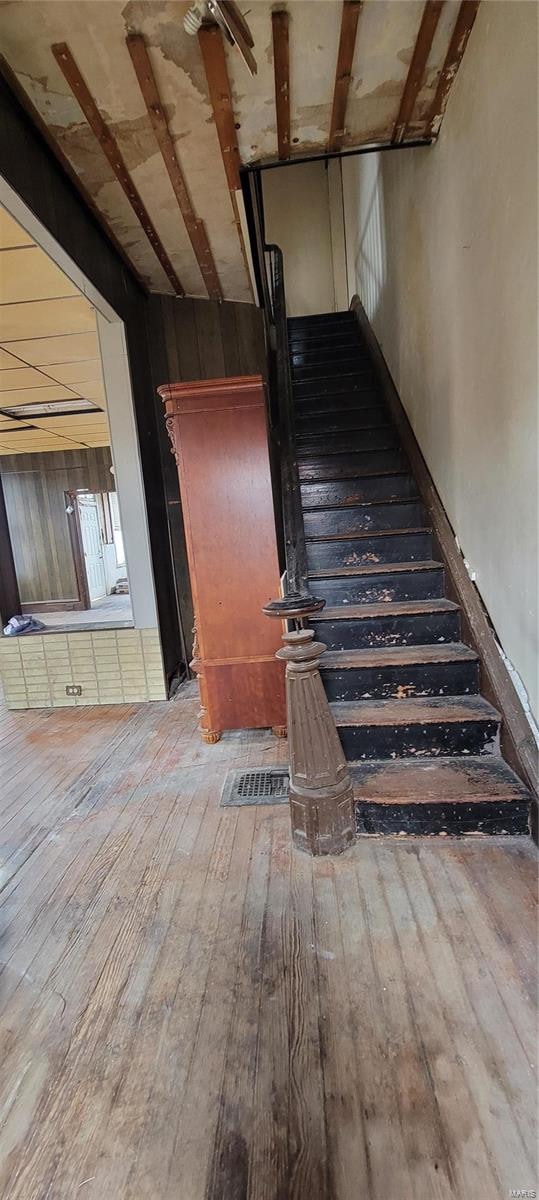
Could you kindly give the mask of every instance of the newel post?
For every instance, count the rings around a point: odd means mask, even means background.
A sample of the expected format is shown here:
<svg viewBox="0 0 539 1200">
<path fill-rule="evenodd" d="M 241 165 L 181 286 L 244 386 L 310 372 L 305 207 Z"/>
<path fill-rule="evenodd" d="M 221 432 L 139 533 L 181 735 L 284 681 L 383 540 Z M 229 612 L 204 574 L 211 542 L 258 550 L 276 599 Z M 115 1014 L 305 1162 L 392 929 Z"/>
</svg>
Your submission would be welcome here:
<svg viewBox="0 0 539 1200">
<path fill-rule="evenodd" d="M 297 848 L 312 855 L 338 854 L 345 850 L 354 839 L 353 792 L 344 755 L 319 672 L 320 659 L 326 648 L 324 644 L 314 640 L 314 631 L 304 626 L 304 620 L 323 607 L 324 602 L 311 597 L 289 596 L 265 606 L 264 613 L 296 626 L 283 634 L 284 646 L 277 651 L 277 657 L 286 661 L 286 693 L 290 770 L 290 804 L 293 842 Z"/>
</svg>

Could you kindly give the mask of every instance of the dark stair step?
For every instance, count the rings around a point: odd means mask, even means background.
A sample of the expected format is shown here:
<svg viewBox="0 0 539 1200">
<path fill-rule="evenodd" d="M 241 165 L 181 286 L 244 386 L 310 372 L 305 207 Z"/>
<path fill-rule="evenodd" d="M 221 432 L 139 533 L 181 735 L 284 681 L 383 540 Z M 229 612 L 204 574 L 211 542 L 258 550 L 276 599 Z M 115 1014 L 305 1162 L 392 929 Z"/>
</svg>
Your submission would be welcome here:
<svg viewBox="0 0 539 1200">
<path fill-rule="evenodd" d="M 481 757 L 465 756 L 461 757 L 409 759 L 397 761 L 377 760 L 349 765 L 353 791 L 357 834 L 404 834 L 415 835 L 442 834 L 458 835 L 473 834 L 528 834 L 530 794 L 515 774 L 497 754 Z"/>
<path fill-rule="evenodd" d="M 340 567 L 355 567 L 378 563 L 423 561 L 432 558 L 432 535 L 430 530 L 422 528 L 416 529 L 395 529 L 379 533 L 366 533 L 353 536 L 306 540 L 308 569 L 310 571 Z"/>
<path fill-rule="evenodd" d="M 339 650 L 370 647 L 374 648 L 451 643 L 457 643 L 460 637 L 460 608 L 451 601 L 444 598 L 427 601 L 415 601 L 373 604 L 343 605 L 327 607 L 311 623 L 317 637 L 331 650 Z"/>
<path fill-rule="evenodd" d="M 391 420 L 387 410 L 379 405 L 315 414 L 304 414 L 296 411 L 295 424 L 297 437 L 308 437 L 325 436 L 330 433 L 338 433 L 344 431 L 362 431 L 366 429 L 382 429 L 393 428 Z"/>
<path fill-rule="evenodd" d="M 289 346 L 291 367 L 293 372 L 305 368 L 316 368 L 321 375 L 327 375 L 339 370 L 344 364 L 353 363 L 359 370 L 372 369 L 372 361 L 369 355 L 360 347 L 348 343 L 343 345 L 334 347 L 321 346 L 317 343 L 310 347 L 303 346 L 299 349 L 293 346 Z"/>
<path fill-rule="evenodd" d="M 441 563 L 430 561 L 391 563 L 381 567 L 377 565 L 366 565 L 359 568 L 341 567 L 328 572 L 323 570 L 309 572 L 310 590 L 333 605 L 392 603 L 398 601 L 417 601 L 444 597 L 444 569 Z"/>
<path fill-rule="evenodd" d="M 310 539 L 324 539 L 332 537 L 353 537 L 360 533 L 425 528 L 429 524 L 425 508 L 420 500 L 397 499 L 388 501 L 373 501 L 359 504 L 308 511 L 304 512 L 304 521 L 305 535 Z"/>
<path fill-rule="evenodd" d="M 322 396 L 331 396 L 341 394 L 353 395 L 367 390 L 371 390 L 377 386 L 377 380 L 374 374 L 366 372 L 356 378 L 352 375 L 344 375 L 340 377 L 331 376 L 297 381 L 292 381 L 294 399 L 310 399 Z"/>
<path fill-rule="evenodd" d="M 379 390 L 373 388 L 349 395 L 342 393 L 332 396 L 328 395 L 319 397 L 296 398 L 294 402 L 295 418 L 321 415 L 325 413 L 355 412 L 368 408 L 377 408 L 382 412 L 387 412 Z"/>
<path fill-rule="evenodd" d="M 379 474 L 357 479 L 340 481 L 336 480 L 321 483 L 303 482 L 301 486 L 302 505 L 304 513 L 337 506 L 344 507 L 375 501 L 388 501 L 396 499 L 411 499 L 417 496 L 416 484 L 412 476 L 406 472 Z"/>
<path fill-rule="evenodd" d="M 376 379 L 372 366 L 369 362 L 358 362 L 354 359 L 343 359 L 336 363 L 328 362 L 320 365 L 292 366 L 292 380 L 294 387 L 305 382 L 317 381 L 321 379 L 329 379 L 335 383 L 344 379 L 354 384 L 358 382 L 364 385 L 366 381 L 370 381 L 374 384 Z"/>
<path fill-rule="evenodd" d="M 399 438 L 393 426 L 387 425 L 378 428 L 356 431 L 353 439 L 348 432 L 341 431 L 325 434 L 297 435 L 296 440 L 296 448 L 298 460 L 332 454 L 336 455 L 363 452 L 367 450 L 399 449 Z"/>
<path fill-rule="evenodd" d="M 294 330 L 306 328 L 317 328 L 324 324 L 337 325 L 344 325 L 348 324 L 357 328 L 357 322 L 353 313 L 348 310 L 341 310 L 325 313 L 289 317 L 287 322 L 289 329 Z"/>
<path fill-rule="evenodd" d="M 410 697 L 431 697 L 476 695 L 479 688 L 479 667 L 477 655 L 465 644 L 458 642 L 435 645 L 399 646 L 361 649 L 329 650 L 323 655 L 320 668 L 328 698 L 332 701 L 395 700 L 401 702 Z"/>
<path fill-rule="evenodd" d="M 368 356 L 369 350 L 364 340 L 359 336 L 358 329 L 348 322 L 341 326 L 337 326 L 336 330 L 312 329 L 296 330 L 288 328 L 289 349 L 315 351 L 321 349 L 327 349 L 331 354 L 342 347 L 349 348 L 354 351 L 358 349 Z"/>
<path fill-rule="evenodd" d="M 406 758 L 439 757 L 468 754 L 474 756 L 499 753 L 499 740 L 500 714 L 481 696 L 467 697 L 441 697 L 388 701 L 367 700 L 354 703 L 332 703 L 331 708 L 345 755 L 349 760 Z"/>
<path fill-rule="evenodd" d="M 303 460 L 298 460 L 299 475 L 302 482 L 310 482 L 342 480 L 357 480 L 371 476 L 393 472 L 401 472 L 407 469 L 407 463 L 402 450 L 393 448 L 386 450 L 366 450 L 328 455 L 321 453 L 307 457 Z"/>
</svg>

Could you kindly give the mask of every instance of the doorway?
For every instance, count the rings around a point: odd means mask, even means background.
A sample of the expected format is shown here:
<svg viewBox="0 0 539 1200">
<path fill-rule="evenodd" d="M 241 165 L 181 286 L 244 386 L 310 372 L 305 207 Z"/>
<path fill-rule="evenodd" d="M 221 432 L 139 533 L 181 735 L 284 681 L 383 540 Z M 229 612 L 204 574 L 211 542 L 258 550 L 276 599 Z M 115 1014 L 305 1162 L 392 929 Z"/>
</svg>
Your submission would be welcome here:
<svg viewBox="0 0 539 1200">
<path fill-rule="evenodd" d="M 103 543 L 97 497 L 91 493 L 77 494 L 76 500 L 80 525 L 85 571 L 90 604 L 103 598 L 106 594 L 106 580 Z"/>
</svg>

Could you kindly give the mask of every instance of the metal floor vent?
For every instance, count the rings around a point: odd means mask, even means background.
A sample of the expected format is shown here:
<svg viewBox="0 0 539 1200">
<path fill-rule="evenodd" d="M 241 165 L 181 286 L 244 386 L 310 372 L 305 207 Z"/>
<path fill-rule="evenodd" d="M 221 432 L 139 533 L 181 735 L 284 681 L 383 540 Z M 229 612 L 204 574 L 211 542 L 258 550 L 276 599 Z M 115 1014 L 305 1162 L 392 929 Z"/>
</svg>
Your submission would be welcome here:
<svg viewBox="0 0 539 1200">
<path fill-rule="evenodd" d="M 221 795 L 220 806 L 230 806 L 276 804 L 287 803 L 289 788 L 289 772 L 287 767 L 276 767 L 269 769 L 239 770 L 232 770 L 227 773 Z"/>
</svg>

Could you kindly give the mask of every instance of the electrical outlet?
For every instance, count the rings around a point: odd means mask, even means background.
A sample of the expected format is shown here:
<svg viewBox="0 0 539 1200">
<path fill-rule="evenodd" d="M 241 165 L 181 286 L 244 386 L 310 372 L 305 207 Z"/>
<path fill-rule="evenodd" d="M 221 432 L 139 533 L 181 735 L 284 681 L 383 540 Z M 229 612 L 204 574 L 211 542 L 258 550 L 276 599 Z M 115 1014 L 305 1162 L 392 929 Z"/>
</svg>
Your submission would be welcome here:
<svg viewBox="0 0 539 1200">
<path fill-rule="evenodd" d="M 65 690 L 67 696 L 82 696 L 82 685 L 67 685 Z"/>
</svg>

